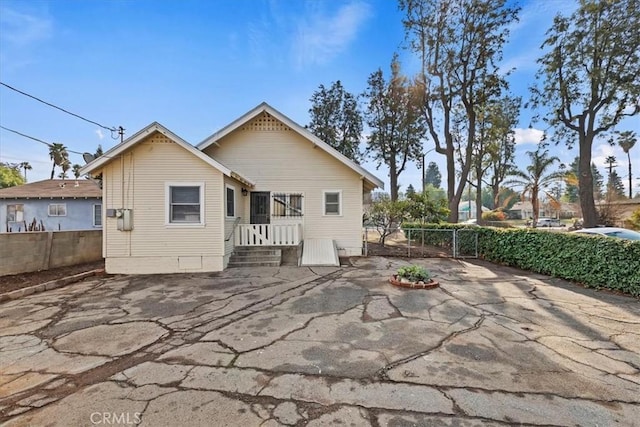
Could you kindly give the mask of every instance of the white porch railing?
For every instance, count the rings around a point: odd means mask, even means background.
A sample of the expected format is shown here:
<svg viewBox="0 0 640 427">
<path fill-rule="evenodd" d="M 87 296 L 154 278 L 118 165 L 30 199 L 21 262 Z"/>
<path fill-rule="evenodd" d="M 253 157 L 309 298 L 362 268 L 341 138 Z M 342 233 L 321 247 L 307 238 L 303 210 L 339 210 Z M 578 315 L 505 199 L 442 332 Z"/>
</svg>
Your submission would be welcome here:
<svg viewBox="0 0 640 427">
<path fill-rule="evenodd" d="M 235 246 L 294 246 L 299 244 L 302 240 L 302 224 L 285 224 L 281 225 L 271 224 L 238 224 L 235 234 Z"/>
</svg>

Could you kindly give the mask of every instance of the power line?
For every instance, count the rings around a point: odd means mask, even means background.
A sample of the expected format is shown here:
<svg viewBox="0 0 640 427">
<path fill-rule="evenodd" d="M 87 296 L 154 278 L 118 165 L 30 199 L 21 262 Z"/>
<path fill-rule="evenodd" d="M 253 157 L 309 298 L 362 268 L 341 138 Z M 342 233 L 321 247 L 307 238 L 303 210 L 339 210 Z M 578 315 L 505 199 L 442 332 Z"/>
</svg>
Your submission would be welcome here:
<svg viewBox="0 0 640 427">
<path fill-rule="evenodd" d="M 113 133 L 114 132 L 118 132 L 119 129 L 114 127 L 108 127 L 96 122 L 62 108 L 20 90 L 5 83 L 0 81 L 0 85 L 4 86 L 16 92 L 40 102 L 51 107 L 59 110 L 87 122 L 98 126 Z"/>
<path fill-rule="evenodd" d="M 52 144 L 34 137 L 25 134 L 12 129 L 7 128 L 1 125 L 0 124 L 0 128 L 7 131 L 14 133 L 21 136 L 38 142 L 48 146 L 48 147 L 52 147 Z M 69 149 L 65 147 L 67 152 L 68 152 L 76 154 L 83 155 L 83 153 L 72 150 Z"/>
</svg>

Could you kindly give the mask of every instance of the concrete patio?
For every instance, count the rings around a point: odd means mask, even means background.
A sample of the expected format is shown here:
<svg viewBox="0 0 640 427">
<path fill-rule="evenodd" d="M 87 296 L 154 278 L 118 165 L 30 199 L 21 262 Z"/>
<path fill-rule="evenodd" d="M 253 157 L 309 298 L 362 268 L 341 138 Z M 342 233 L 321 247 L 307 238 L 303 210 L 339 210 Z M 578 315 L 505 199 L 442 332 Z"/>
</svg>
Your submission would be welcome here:
<svg viewBox="0 0 640 427">
<path fill-rule="evenodd" d="M 208 275 L 117 276 L 94 279 L 0 304 L 0 422 L 10 426 L 54 425 L 231 426 L 327 425 L 384 426 L 490 426 L 494 425 L 637 426 L 640 401 L 640 305 L 637 299 L 584 288 L 563 281 L 479 261 L 443 259 L 410 260 L 430 269 L 442 285 L 436 290 L 410 290 L 391 287 L 386 279 L 409 260 L 373 257 L 352 259 L 351 267 L 294 268 L 290 267 L 239 268 Z"/>
</svg>

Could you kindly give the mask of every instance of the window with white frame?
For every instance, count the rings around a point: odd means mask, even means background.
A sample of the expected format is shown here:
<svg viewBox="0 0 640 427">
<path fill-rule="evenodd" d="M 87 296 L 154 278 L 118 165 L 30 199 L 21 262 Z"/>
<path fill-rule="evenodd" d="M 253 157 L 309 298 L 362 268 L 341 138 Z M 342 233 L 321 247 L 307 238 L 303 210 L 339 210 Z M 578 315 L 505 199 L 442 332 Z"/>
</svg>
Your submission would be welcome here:
<svg viewBox="0 0 640 427">
<path fill-rule="evenodd" d="M 226 188 L 226 216 L 229 217 L 235 217 L 235 204 L 236 206 L 235 199 L 235 188 L 231 186 L 227 185 Z"/>
<path fill-rule="evenodd" d="M 290 194 L 286 193 L 276 193 L 272 195 L 273 201 L 273 211 L 272 216 L 277 217 L 299 217 L 303 216 L 303 195 L 299 193 L 294 193 Z"/>
<path fill-rule="evenodd" d="M 66 204 L 62 203 L 63 204 L 49 204 L 48 207 L 48 216 L 65 216 L 67 215 Z"/>
<path fill-rule="evenodd" d="M 100 204 L 94 204 L 93 207 L 93 226 L 96 227 L 102 227 L 102 205 Z"/>
<path fill-rule="evenodd" d="M 167 208 L 167 224 L 185 225 L 204 224 L 204 206 L 203 195 L 204 183 L 168 183 L 166 186 Z"/>
<path fill-rule="evenodd" d="M 11 205 L 7 205 L 7 222 L 22 222 L 24 219 L 24 204 L 13 204 Z"/>
<path fill-rule="evenodd" d="M 324 215 L 329 216 L 338 216 L 342 215 L 341 210 L 341 191 L 323 191 L 323 211 Z"/>
</svg>

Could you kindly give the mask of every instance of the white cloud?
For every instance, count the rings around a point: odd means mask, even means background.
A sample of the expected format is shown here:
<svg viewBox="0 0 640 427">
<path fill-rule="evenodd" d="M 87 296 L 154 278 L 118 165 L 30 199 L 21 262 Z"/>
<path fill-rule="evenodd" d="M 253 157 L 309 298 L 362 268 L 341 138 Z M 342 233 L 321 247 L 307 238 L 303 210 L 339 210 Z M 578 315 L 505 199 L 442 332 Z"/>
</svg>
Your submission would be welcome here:
<svg viewBox="0 0 640 427">
<path fill-rule="evenodd" d="M 542 139 L 545 133 L 541 130 L 533 128 L 514 128 L 515 136 L 515 141 L 517 145 L 530 144 L 538 144 Z"/>
<path fill-rule="evenodd" d="M 102 130 L 101 129 L 97 129 L 96 131 L 95 129 L 95 132 L 100 140 L 104 139 L 104 134 Z"/>
<path fill-rule="evenodd" d="M 362 26 L 371 15 L 371 9 L 369 5 L 361 1 L 354 1 L 341 7 L 332 15 L 327 15 L 320 11 L 314 11 L 311 15 L 300 20 L 298 24 L 293 48 L 296 64 L 300 66 L 326 63 L 345 50 L 354 39 Z"/>
<path fill-rule="evenodd" d="M 49 38 L 51 36 L 53 24 L 49 18 L 22 13 L 7 7 L 0 8 L 0 24 L 2 41 L 10 44 L 16 47 L 23 47 L 32 43 Z"/>
</svg>

